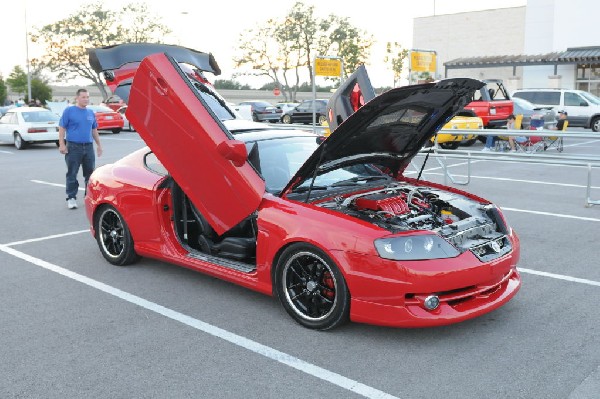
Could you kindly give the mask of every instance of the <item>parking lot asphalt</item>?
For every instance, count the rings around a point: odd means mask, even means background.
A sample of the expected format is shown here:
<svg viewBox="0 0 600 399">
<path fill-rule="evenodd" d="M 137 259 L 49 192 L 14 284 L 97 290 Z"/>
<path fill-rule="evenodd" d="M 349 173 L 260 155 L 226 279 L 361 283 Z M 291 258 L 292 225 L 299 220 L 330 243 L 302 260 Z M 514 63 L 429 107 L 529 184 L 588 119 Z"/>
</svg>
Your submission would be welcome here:
<svg viewBox="0 0 600 399">
<path fill-rule="evenodd" d="M 129 267 L 113 267 L 103 259 L 90 232 L 80 195 L 78 210 L 67 210 L 64 198 L 65 162 L 54 145 L 36 145 L 22 151 L 0 143 L 1 190 L 0 237 L 0 398 L 307 398 L 561 398 L 576 399 L 600 397 L 600 319 L 597 308 L 600 297 L 600 206 L 584 207 L 587 168 L 482 160 L 472 161 L 470 184 L 456 187 L 487 198 L 500 206 L 521 240 L 521 269 L 523 285 L 516 297 L 504 307 L 479 318 L 451 326 L 423 329 L 387 328 L 351 323 L 329 332 L 308 331 L 291 320 L 276 299 L 189 270 L 147 258 Z M 104 153 L 96 165 L 110 163 L 145 144 L 136 133 L 124 132 L 118 135 L 102 134 Z M 564 154 L 600 154 L 600 134 L 597 140 L 565 140 Z M 422 178 L 441 183 L 445 181 L 439 163 L 429 158 Z M 453 159 L 449 168 L 458 178 L 466 176 L 466 162 Z M 593 171 L 592 198 L 600 199 L 600 170 Z"/>
</svg>

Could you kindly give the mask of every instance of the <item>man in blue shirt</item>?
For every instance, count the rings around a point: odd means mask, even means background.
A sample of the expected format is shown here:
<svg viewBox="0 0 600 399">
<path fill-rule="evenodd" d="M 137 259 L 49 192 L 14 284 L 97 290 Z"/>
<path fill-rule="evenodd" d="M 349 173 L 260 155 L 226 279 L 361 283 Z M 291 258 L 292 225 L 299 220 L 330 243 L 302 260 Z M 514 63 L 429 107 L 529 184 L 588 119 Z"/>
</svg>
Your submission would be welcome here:
<svg viewBox="0 0 600 399">
<path fill-rule="evenodd" d="M 93 140 L 97 145 L 97 154 L 100 158 L 102 154 L 102 147 L 100 141 L 94 112 L 87 108 L 89 101 L 89 92 L 85 89 L 78 89 L 75 100 L 76 104 L 65 109 L 59 122 L 59 152 L 65 155 L 65 159 L 67 167 L 66 184 L 67 207 L 70 209 L 76 209 L 78 205 L 76 201 L 79 184 L 77 179 L 77 175 L 80 167 L 82 167 L 86 190 L 89 178 L 95 167 L 95 158 L 93 146 Z"/>
</svg>

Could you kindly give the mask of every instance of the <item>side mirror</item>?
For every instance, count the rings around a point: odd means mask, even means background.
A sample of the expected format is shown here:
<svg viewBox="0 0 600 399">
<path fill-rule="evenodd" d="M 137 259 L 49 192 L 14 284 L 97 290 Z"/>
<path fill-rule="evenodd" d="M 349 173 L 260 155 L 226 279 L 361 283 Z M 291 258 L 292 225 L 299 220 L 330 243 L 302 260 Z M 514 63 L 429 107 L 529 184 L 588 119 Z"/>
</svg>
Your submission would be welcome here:
<svg viewBox="0 0 600 399">
<path fill-rule="evenodd" d="M 243 166 L 246 161 L 248 156 L 245 144 L 241 141 L 237 140 L 225 140 L 218 145 L 217 148 L 218 153 L 225 159 L 229 160 L 237 167 Z"/>
</svg>

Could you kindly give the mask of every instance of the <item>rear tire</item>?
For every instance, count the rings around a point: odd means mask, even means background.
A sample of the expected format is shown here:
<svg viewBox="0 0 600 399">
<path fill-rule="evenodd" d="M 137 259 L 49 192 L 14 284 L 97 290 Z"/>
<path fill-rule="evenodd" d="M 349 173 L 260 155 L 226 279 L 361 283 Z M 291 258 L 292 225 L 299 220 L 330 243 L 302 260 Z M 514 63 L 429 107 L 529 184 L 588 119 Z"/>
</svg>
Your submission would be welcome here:
<svg viewBox="0 0 600 399">
<path fill-rule="evenodd" d="M 121 131 L 121 129 L 112 129 L 112 133 L 115 134 L 119 134 Z"/>
<path fill-rule="evenodd" d="M 597 132 L 599 132 L 600 130 L 600 117 L 596 117 L 592 119 L 591 125 L 592 131 Z"/>
<path fill-rule="evenodd" d="M 15 132 L 14 135 L 14 144 L 17 150 L 24 150 L 26 147 L 27 149 L 28 142 L 22 139 L 21 135 L 17 132 Z"/>
</svg>

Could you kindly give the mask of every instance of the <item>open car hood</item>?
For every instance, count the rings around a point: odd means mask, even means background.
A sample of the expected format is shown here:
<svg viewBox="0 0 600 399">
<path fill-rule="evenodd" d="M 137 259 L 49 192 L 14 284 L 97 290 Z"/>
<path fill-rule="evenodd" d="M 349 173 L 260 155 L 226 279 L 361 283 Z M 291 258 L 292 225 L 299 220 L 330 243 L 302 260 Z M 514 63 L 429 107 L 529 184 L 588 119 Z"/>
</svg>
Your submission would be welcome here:
<svg viewBox="0 0 600 399">
<path fill-rule="evenodd" d="M 308 159 L 284 189 L 283 193 L 311 178 L 334 169 L 364 163 L 372 163 L 389 169 L 394 176 L 398 175 L 429 139 L 469 101 L 474 91 L 483 86 L 481 81 L 465 78 L 454 78 L 431 83 L 403 87 L 390 90 L 376 97 L 358 109 L 339 125 Z M 331 111 L 335 117 L 348 114 L 348 109 L 335 110 L 335 104 Z M 337 91 L 351 93 L 345 85 Z M 339 101 L 340 106 L 348 106 L 348 101 Z"/>
<path fill-rule="evenodd" d="M 96 73 L 103 74 L 107 84 L 112 92 L 128 103 L 132 80 L 142 60 L 149 55 L 159 53 L 166 53 L 180 63 L 192 65 L 199 73 L 198 79 L 202 79 L 201 72 L 210 72 L 217 76 L 220 75 L 221 71 L 214 57 L 210 54 L 179 46 L 163 44 L 145 43 L 129 43 L 125 44 L 88 49 L 89 57 L 89 63 Z"/>
</svg>

